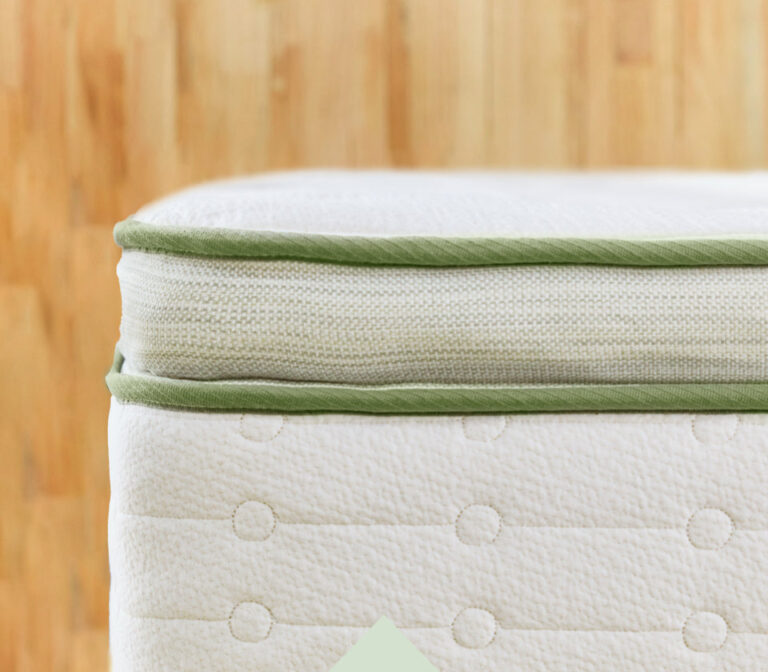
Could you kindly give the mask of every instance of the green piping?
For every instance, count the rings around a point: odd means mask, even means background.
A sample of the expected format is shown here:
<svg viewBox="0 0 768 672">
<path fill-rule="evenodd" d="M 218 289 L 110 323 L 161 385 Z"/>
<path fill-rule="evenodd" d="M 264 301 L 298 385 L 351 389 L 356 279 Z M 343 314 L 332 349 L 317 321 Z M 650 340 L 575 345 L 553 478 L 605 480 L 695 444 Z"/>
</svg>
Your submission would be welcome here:
<svg viewBox="0 0 768 672">
<path fill-rule="evenodd" d="M 225 412 L 331 413 L 398 414 L 448 414 L 493 413 L 659 411 L 695 412 L 731 412 L 768 411 L 768 383 L 527 386 L 408 385 L 382 386 L 365 386 L 257 381 L 198 381 L 125 374 L 121 372 L 123 356 L 117 351 L 113 366 L 106 378 L 108 389 L 121 402 L 182 409 Z"/>
<path fill-rule="evenodd" d="M 415 236 L 411 237 L 373 237 L 237 230 L 174 228 L 129 219 L 117 224 L 114 233 L 116 242 L 123 248 L 205 257 L 303 261 L 362 265 L 449 267 L 531 264 L 574 264 L 667 267 L 768 265 L 768 237 L 632 239 L 574 238 L 454 237 Z"/>
</svg>

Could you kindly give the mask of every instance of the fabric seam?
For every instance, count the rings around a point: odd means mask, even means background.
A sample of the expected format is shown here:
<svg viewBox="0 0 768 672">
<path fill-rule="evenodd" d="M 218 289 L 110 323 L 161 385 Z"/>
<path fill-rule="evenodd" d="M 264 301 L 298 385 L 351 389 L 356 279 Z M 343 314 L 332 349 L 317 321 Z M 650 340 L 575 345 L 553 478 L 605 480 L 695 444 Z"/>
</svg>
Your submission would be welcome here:
<svg viewBox="0 0 768 672">
<path fill-rule="evenodd" d="M 406 385 L 368 386 L 310 383 L 293 383 L 262 381 L 204 381 L 155 377 L 122 373 L 123 356 L 117 349 L 112 367 L 105 380 L 113 396 L 121 402 L 187 410 L 242 413 L 253 412 L 292 414 L 330 413 L 334 412 L 388 415 L 514 414 L 552 412 L 638 412 L 645 411 L 668 412 L 768 412 L 768 382 L 742 383 L 695 383 L 538 386 L 444 385 Z"/>
<path fill-rule="evenodd" d="M 758 266 L 768 265 L 768 237 L 758 236 L 672 238 L 595 238 L 482 236 L 478 237 L 403 236 L 383 237 L 224 229 L 198 229 L 158 225 L 129 218 L 115 226 L 114 239 L 121 248 L 187 256 L 238 259 L 287 260 L 348 265 L 391 266 L 453 267 L 543 264 L 657 267 Z"/>
</svg>

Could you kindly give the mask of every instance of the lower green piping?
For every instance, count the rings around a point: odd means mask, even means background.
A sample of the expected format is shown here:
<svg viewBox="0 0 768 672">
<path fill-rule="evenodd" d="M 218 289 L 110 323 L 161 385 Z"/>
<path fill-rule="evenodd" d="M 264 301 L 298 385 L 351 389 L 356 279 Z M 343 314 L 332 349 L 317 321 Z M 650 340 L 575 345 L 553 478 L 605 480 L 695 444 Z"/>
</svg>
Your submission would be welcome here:
<svg viewBox="0 0 768 672">
<path fill-rule="evenodd" d="M 548 412 L 733 412 L 768 411 L 768 383 L 718 383 L 526 386 L 420 385 L 363 386 L 315 383 L 301 383 L 258 381 L 200 381 L 127 374 L 122 372 L 123 356 L 116 350 L 113 366 L 106 378 L 107 386 L 114 397 L 122 402 L 186 410 L 226 412 L 413 414 L 529 413 Z"/>
</svg>

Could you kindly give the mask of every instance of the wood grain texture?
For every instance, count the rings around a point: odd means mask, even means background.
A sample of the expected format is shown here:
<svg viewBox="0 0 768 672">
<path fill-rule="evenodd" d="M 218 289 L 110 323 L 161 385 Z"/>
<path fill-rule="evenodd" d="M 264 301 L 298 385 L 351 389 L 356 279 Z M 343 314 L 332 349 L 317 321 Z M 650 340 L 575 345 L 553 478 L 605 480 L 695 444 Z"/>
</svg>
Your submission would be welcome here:
<svg viewBox="0 0 768 672">
<path fill-rule="evenodd" d="M 118 253 L 111 240 L 111 226 L 147 200 L 190 182 L 231 174 L 297 166 L 484 166 L 583 167 L 654 165 L 736 169 L 768 165 L 768 0 L 226 0 L 0 0 L 0 565 L 0 669 L 30 672 L 106 670 L 108 574 L 106 554 L 107 472 L 106 441 L 107 394 L 103 382 L 117 335 L 119 299 L 114 273 Z"/>
</svg>

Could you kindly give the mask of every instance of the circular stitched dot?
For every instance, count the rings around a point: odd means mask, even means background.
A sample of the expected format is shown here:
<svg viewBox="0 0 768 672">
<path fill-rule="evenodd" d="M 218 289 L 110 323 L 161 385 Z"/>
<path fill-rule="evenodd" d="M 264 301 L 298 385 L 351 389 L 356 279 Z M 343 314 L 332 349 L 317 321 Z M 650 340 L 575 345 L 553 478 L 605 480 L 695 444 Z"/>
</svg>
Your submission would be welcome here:
<svg viewBox="0 0 768 672">
<path fill-rule="evenodd" d="M 492 507 L 485 505 L 473 504 L 462 510 L 456 521 L 456 534 L 463 543 L 473 545 L 489 544 L 495 541 L 501 529 L 502 519 L 499 513 Z"/>
<path fill-rule="evenodd" d="M 507 420 L 505 416 L 467 416 L 462 418 L 462 427 L 465 437 L 470 440 L 484 442 L 488 442 L 497 439 L 505 429 Z"/>
<path fill-rule="evenodd" d="M 465 609 L 458 614 L 452 623 L 452 633 L 456 642 L 463 647 L 475 649 L 483 648 L 489 645 L 495 637 L 497 625 L 494 615 L 485 609 L 471 607 Z"/>
<path fill-rule="evenodd" d="M 734 530 L 734 524 L 731 518 L 724 511 L 714 508 L 706 508 L 695 512 L 690 518 L 687 525 L 687 533 L 690 543 L 697 548 L 707 550 L 713 550 L 721 548 L 728 542 Z"/>
<path fill-rule="evenodd" d="M 276 517 L 271 507 L 264 503 L 256 501 L 246 501 L 238 506 L 233 513 L 233 527 L 238 537 L 250 541 L 265 541 L 273 532 L 276 525 Z"/>
<path fill-rule="evenodd" d="M 244 438 L 252 441 L 261 442 L 271 441 L 279 434 L 282 429 L 284 421 L 282 416 L 277 415 L 255 414 L 242 415 L 240 422 L 240 432 Z"/>
<path fill-rule="evenodd" d="M 230 633 L 239 640 L 247 642 L 260 642 L 267 638 L 271 632 L 273 621 L 270 611 L 264 606 L 256 602 L 240 602 L 233 610 L 229 618 Z"/>
<path fill-rule="evenodd" d="M 682 634 L 685 645 L 693 651 L 702 652 L 714 652 L 718 650 L 724 645 L 728 632 L 728 625 L 721 616 L 712 612 L 701 611 L 691 614 L 684 624 Z"/>
<path fill-rule="evenodd" d="M 692 422 L 692 431 L 697 440 L 704 444 L 718 444 L 725 443 L 733 439 L 737 431 L 740 420 L 738 416 L 734 415 L 723 415 L 713 414 L 695 416 Z"/>
</svg>

